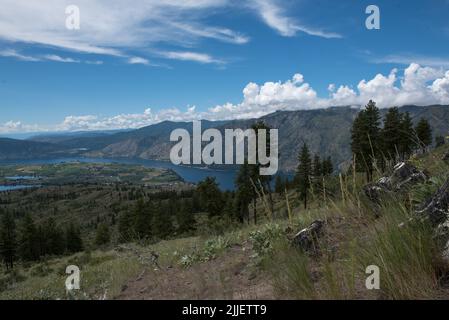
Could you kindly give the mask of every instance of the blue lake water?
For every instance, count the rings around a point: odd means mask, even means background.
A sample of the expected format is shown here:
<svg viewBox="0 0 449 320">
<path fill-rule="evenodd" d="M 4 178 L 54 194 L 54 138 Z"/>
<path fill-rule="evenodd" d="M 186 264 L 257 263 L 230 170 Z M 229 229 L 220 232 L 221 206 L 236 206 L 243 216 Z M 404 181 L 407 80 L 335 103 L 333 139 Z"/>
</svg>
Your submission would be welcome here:
<svg viewBox="0 0 449 320">
<path fill-rule="evenodd" d="M 202 168 L 187 166 L 175 165 L 168 161 L 149 160 L 141 159 L 122 159 L 89 158 L 78 157 L 74 158 L 48 159 L 24 160 L 4 161 L 0 161 L 0 165 L 17 164 L 53 164 L 78 161 L 88 163 L 112 163 L 137 164 L 153 168 L 164 168 L 173 170 L 187 182 L 193 183 L 197 183 L 203 180 L 207 177 L 214 177 L 222 190 L 234 190 L 235 188 L 234 184 L 237 173 L 237 169 L 235 167 L 227 170 L 221 169 Z M 23 180 L 24 177 L 19 176 L 9 178 L 18 178 L 17 181 Z M 291 175 L 286 175 L 281 173 L 282 176 L 291 178 Z M 0 187 L 0 191 L 4 191 L 1 185 Z M 2 186 L 5 188 L 10 188 L 10 186 Z"/>
<path fill-rule="evenodd" d="M 236 169 L 222 170 L 175 165 L 168 161 L 147 160 L 141 159 L 115 159 L 93 158 L 86 158 L 78 157 L 76 158 L 48 159 L 24 160 L 4 161 L 0 161 L 0 165 L 29 164 L 53 164 L 78 161 L 88 163 L 112 163 L 135 164 L 143 165 L 147 167 L 156 168 L 162 168 L 171 169 L 183 178 L 187 182 L 196 183 L 203 180 L 207 177 L 215 177 L 217 182 L 222 190 L 234 190 L 234 184 L 236 173 Z M 10 188 L 10 186 L 0 186 L 0 191 L 4 191 L 9 189 L 2 190 L 2 188 Z M 24 180 L 23 177 L 9 177 L 11 178 L 23 178 L 16 181 Z"/>
<path fill-rule="evenodd" d="M 29 188 L 35 186 L 19 185 L 12 185 L 10 186 L 0 185 L 0 192 L 6 191 L 17 190 Z"/>
<path fill-rule="evenodd" d="M 12 176 L 10 177 L 4 177 L 8 180 L 14 181 L 27 180 L 34 180 L 38 179 L 38 177 L 32 176 Z"/>
</svg>

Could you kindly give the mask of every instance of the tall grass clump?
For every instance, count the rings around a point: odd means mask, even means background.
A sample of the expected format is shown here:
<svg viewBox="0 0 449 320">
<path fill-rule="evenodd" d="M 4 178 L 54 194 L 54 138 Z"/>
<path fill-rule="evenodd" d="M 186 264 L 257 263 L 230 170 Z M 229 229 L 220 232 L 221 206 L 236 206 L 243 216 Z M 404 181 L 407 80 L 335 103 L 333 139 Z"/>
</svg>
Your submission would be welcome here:
<svg viewBox="0 0 449 320">
<path fill-rule="evenodd" d="M 313 275 L 307 254 L 290 246 L 290 244 L 286 241 L 278 241 L 275 246 L 272 254 L 270 258 L 265 260 L 265 267 L 269 269 L 272 276 L 273 287 L 275 292 L 278 297 L 293 299 L 317 299 L 317 294 L 316 289 L 314 284 Z"/>
<path fill-rule="evenodd" d="M 377 265 L 380 270 L 380 298 L 391 299 L 423 299 L 435 297 L 437 293 L 438 281 L 437 273 L 438 247 L 433 237 L 433 232 L 431 227 L 427 222 L 416 219 L 401 205 L 389 203 L 382 207 L 381 219 L 371 228 L 367 242 L 360 246 L 360 265 L 363 270 L 370 265 Z"/>
</svg>

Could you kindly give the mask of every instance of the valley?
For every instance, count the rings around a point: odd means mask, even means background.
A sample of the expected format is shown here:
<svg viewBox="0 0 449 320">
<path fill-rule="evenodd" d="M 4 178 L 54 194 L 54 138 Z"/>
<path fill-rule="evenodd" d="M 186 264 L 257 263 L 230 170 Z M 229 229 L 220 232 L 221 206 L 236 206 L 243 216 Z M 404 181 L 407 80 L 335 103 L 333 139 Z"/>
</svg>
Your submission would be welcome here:
<svg viewBox="0 0 449 320">
<path fill-rule="evenodd" d="M 0 299 L 293 299 L 441 299 L 447 297 L 447 264 L 443 247 L 448 234 L 436 232 L 446 223 L 439 213 L 446 210 L 447 185 L 449 144 L 429 122 L 421 119 L 416 126 L 393 107 L 384 118 L 384 127 L 379 126 L 375 150 L 380 150 L 370 164 L 350 163 L 349 170 L 334 169 L 325 154 L 312 156 L 304 142 L 298 144 L 296 176 L 279 176 L 266 179 L 254 175 L 255 167 L 244 164 L 236 171 L 175 166 L 167 162 L 141 159 L 64 158 L 35 160 L 4 161 L 0 167 L 0 185 L 24 189 L 0 191 L 0 212 L 3 230 L 0 235 L 4 239 L 14 238 L 12 255 L 4 251 L 4 263 L 0 268 Z M 372 151 L 359 121 L 381 117 L 363 118 L 369 112 L 378 113 L 373 101 L 351 123 L 353 143 L 361 143 L 354 150 L 359 159 Z M 81 271 L 81 290 L 65 291 L 66 265 L 76 265 Z M 382 280 L 380 290 L 371 290 L 365 285 L 367 266 L 378 266 Z M 234 185 L 233 189 L 221 188 L 220 171 Z M 179 170 L 186 170 L 197 180 L 189 181 Z M 400 155 L 389 150 L 402 150 Z"/>
</svg>

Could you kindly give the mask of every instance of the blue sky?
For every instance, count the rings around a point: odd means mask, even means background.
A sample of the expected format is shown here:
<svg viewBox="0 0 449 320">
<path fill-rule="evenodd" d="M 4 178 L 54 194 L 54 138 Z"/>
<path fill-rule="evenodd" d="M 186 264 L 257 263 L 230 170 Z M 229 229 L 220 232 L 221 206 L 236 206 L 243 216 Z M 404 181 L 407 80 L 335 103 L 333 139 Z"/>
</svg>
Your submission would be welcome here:
<svg viewBox="0 0 449 320">
<path fill-rule="evenodd" d="M 220 119 L 254 117 L 281 109 L 307 109 L 339 105 L 359 105 L 373 97 L 381 107 L 411 103 L 422 104 L 449 103 L 449 0 L 420 1 L 390 0 L 386 1 L 316 0 L 285 1 L 277 0 L 251 0 L 244 3 L 232 0 L 166 1 L 135 1 L 132 9 L 124 0 L 44 0 L 40 1 L 18 0 L 0 0 L 0 133 L 36 131 L 110 129 L 142 126 L 164 120 Z M 365 28 L 366 6 L 374 4 L 380 8 L 380 30 L 369 30 Z M 70 4 L 77 5 L 80 10 L 80 30 L 67 30 L 65 7 Z"/>
</svg>

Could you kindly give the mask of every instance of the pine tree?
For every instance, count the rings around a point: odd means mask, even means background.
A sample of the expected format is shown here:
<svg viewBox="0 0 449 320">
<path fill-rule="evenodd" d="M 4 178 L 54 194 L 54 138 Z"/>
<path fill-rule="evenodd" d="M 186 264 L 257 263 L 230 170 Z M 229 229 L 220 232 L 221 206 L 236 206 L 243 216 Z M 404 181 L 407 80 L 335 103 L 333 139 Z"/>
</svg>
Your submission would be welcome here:
<svg viewBox="0 0 449 320">
<path fill-rule="evenodd" d="M 304 200 L 304 208 L 307 209 L 307 204 L 308 194 L 310 186 L 310 182 L 312 171 L 312 163 L 310 153 L 308 147 L 306 143 L 304 143 L 299 155 L 298 159 L 299 163 L 296 174 L 297 174 L 299 184 L 298 189 L 300 200 Z"/>
<path fill-rule="evenodd" d="M 165 209 L 164 211 L 162 207 L 163 206 L 159 205 L 155 208 L 154 213 L 152 224 L 152 231 L 154 236 L 160 239 L 166 239 L 172 234 L 173 230 L 173 226 L 172 222 L 171 217 Z"/>
<path fill-rule="evenodd" d="M 110 231 L 108 225 L 104 223 L 101 223 L 98 227 L 96 232 L 95 243 L 97 246 L 101 246 L 108 245 L 110 241 Z"/>
<path fill-rule="evenodd" d="M 256 134 L 256 139 L 257 165 L 251 167 L 251 177 L 256 185 L 257 188 L 259 186 L 258 181 L 261 183 L 264 190 L 268 195 L 268 199 L 271 212 L 275 213 L 274 212 L 274 204 L 272 196 L 271 184 L 272 180 L 272 175 L 260 175 L 260 167 L 264 167 L 260 164 L 259 157 L 259 130 L 265 130 L 266 134 L 266 149 L 265 151 L 266 155 L 270 155 L 270 127 L 266 123 L 262 121 L 257 121 L 252 127 Z M 255 223 L 256 221 L 256 208 L 255 204 L 257 200 L 257 193 L 255 189 L 253 195 L 254 213 Z M 268 166 L 268 164 L 263 166 Z"/>
<path fill-rule="evenodd" d="M 394 107 L 389 109 L 384 119 L 384 125 L 381 131 L 382 141 L 382 154 L 386 160 L 396 162 L 397 159 L 400 152 L 402 136 L 401 135 L 402 128 L 401 127 L 402 121 L 402 116 L 397 107 Z"/>
<path fill-rule="evenodd" d="M 255 165 L 249 165 L 250 182 L 251 190 L 251 196 L 253 204 L 253 210 L 254 224 L 257 224 L 257 204 L 258 194 L 256 189 L 260 184 L 261 183 L 263 183 L 261 187 L 268 191 L 264 182 L 266 182 L 266 177 L 260 175 L 260 171 L 259 171 L 261 166 L 259 164 Z M 254 184 L 256 187 L 255 189 Z"/>
<path fill-rule="evenodd" d="M 253 195 L 254 190 L 250 178 L 250 169 L 246 161 L 243 165 L 241 165 L 235 181 L 236 189 L 236 197 L 238 216 L 239 221 L 243 223 L 244 219 L 247 218 L 249 219 L 249 211 L 248 207 L 251 202 Z"/>
<path fill-rule="evenodd" d="M 215 178 L 209 177 L 199 183 L 197 187 L 197 191 L 199 195 L 201 208 L 211 216 L 219 216 L 221 213 L 223 205 L 221 192 L 219 188 Z"/>
<path fill-rule="evenodd" d="M 63 232 L 58 228 L 54 219 L 51 216 L 44 224 L 42 229 L 44 238 L 44 254 L 55 255 L 59 255 L 63 253 L 66 247 L 66 244 Z"/>
<path fill-rule="evenodd" d="M 131 211 L 127 209 L 120 214 L 119 219 L 118 231 L 119 233 L 119 241 L 122 242 L 126 242 L 130 241 L 134 239 L 135 235 L 133 231 L 133 215 Z"/>
<path fill-rule="evenodd" d="M 411 118 L 409 112 L 405 112 L 402 117 L 401 125 L 400 138 L 400 150 L 401 156 L 403 160 L 408 159 L 412 154 L 417 144 L 416 141 L 416 135 L 415 131 L 413 127 L 413 123 Z"/>
<path fill-rule="evenodd" d="M 334 170 L 332 160 L 330 156 L 329 156 L 325 159 L 324 159 L 321 165 L 322 171 L 323 176 L 328 176 L 332 174 Z"/>
<path fill-rule="evenodd" d="M 18 248 L 18 253 L 20 257 L 23 261 L 34 261 L 39 259 L 40 255 L 38 235 L 36 226 L 30 214 L 26 214 L 21 222 L 19 227 Z"/>
<path fill-rule="evenodd" d="M 7 270 L 14 268 L 14 263 L 16 256 L 17 251 L 16 232 L 16 225 L 13 217 L 10 212 L 5 212 L 2 217 L 0 228 L 0 255 L 5 265 Z"/>
<path fill-rule="evenodd" d="M 373 174 L 375 161 L 380 158 L 380 149 L 381 141 L 379 124 L 380 126 L 380 115 L 379 110 L 374 102 L 371 99 L 364 110 L 360 111 L 353 123 L 353 126 L 351 130 L 351 147 L 356 159 L 356 163 L 358 170 L 366 173 L 367 180 L 371 182 Z"/>
<path fill-rule="evenodd" d="M 322 163 L 319 155 L 317 154 L 315 154 L 313 161 L 313 167 L 312 174 L 314 178 L 316 178 L 320 179 L 323 174 L 322 165 Z"/>
<path fill-rule="evenodd" d="M 83 242 L 81 235 L 81 232 L 78 226 L 73 223 L 70 223 L 66 229 L 65 232 L 66 245 L 66 249 L 68 253 L 74 253 L 82 251 L 84 247 Z"/>
<path fill-rule="evenodd" d="M 432 143 L 432 130 L 429 123 L 426 119 L 422 118 L 421 118 L 417 125 L 415 129 L 417 137 L 419 141 L 419 146 L 420 144 L 423 153 L 426 151 L 427 147 L 431 145 Z"/>
<path fill-rule="evenodd" d="M 152 223 L 154 212 L 153 204 L 151 202 L 145 203 L 141 197 L 137 202 L 136 207 L 134 213 L 134 219 L 132 229 L 135 235 L 140 239 L 151 238 L 152 234 L 151 235 L 152 227 Z"/>
<path fill-rule="evenodd" d="M 176 216 L 177 224 L 178 226 L 177 231 L 180 235 L 181 234 L 194 230 L 195 226 L 195 218 L 194 218 L 192 202 L 190 199 L 183 199 L 180 206 L 179 210 Z"/>
</svg>

